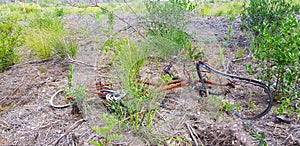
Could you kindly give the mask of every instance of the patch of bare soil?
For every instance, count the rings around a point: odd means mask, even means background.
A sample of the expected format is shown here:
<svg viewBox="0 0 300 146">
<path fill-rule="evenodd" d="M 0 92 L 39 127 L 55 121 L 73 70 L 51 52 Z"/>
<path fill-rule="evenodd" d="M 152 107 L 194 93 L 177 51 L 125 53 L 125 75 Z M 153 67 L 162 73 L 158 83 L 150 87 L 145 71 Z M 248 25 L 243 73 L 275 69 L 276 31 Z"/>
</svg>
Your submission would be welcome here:
<svg viewBox="0 0 300 146">
<path fill-rule="evenodd" d="M 104 139 L 100 135 L 92 131 L 90 127 L 103 125 L 103 121 L 98 117 L 106 111 L 97 95 L 88 92 L 88 98 L 97 98 L 90 103 L 90 112 L 82 112 L 82 115 L 71 114 L 72 108 L 57 109 L 50 106 L 48 101 L 55 92 L 67 86 L 67 77 L 70 60 L 54 58 L 43 62 L 25 64 L 13 67 L 0 74 L 0 112 L 1 116 L 0 123 L 0 145 L 88 145 L 88 141 Z M 113 141 L 112 145 L 155 145 L 159 144 L 165 145 L 259 145 L 259 140 L 251 137 L 250 132 L 265 132 L 266 136 L 265 141 L 270 145 L 300 145 L 300 118 L 290 117 L 290 123 L 279 122 L 275 114 L 271 112 L 262 118 L 251 121 L 242 120 L 237 118 L 232 114 L 219 111 L 219 106 L 211 98 L 201 97 L 190 85 L 163 93 L 165 105 L 160 108 L 153 122 L 153 127 L 150 133 L 144 133 L 135 136 L 132 131 L 119 133 L 125 137 L 122 141 Z M 224 17 L 193 17 L 187 31 L 195 34 L 195 40 L 203 46 L 206 56 L 203 60 L 218 70 L 244 77 L 256 78 L 247 74 L 244 66 L 249 63 L 253 63 L 248 49 L 250 44 L 247 35 L 241 33 L 239 26 L 239 18 L 232 22 Z M 116 76 L 110 63 L 111 56 L 109 52 L 99 51 L 99 47 L 105 39 L 105 35 L 102 31 L 103 27 L 107 26 L 105 18 L 100 21 L 91 15 L 69 15 L 65 17 L 66 27 L 74 38 L 78 40 L 80 47 L 76 58 L 73 80 L 74 85 L 82 85 L 88 90 L 94 90 L 96 82 L 109 82 Z M 169 62 L 161 60 L 157 62 L 150 62 L 141 70 L 140 77 L 156 81 L 164 66 Z M 194 62 L 185 59 L 181 59 L 173 68 L 177 75 L 184 78 L 197 78 Z M 116 18 L 115 31 L 119 31 L 125 36 L 138 37 L 138 33 Z M 137 17 L 130 14 L 117 14 L 132 25 L 137 24 Z M 225 97 L 233 101 L 240 100 L 238 90 Z M 232 35 L 227 39 L 229 25 L 232 25 L 233 31 Z M 241 48 L 244 53 L 237 59 L 236 51 Z M 190 75 L 186 75 L 183 70 L 188 71 Z M 85 62 L 84 64 L 77 61 Z"/>
<path fill-rule="evenodd" d="M 48 101 L 53 94 L 62 87 L 66 86 L 67 82 L 65 77 L 68 72 L 69 64 L 64 60 L 55 58 L 41 63 L 26 64 L 17 67 L 13 67 L 1 74 L 0 80 L 1 92 L 1 117 L 0 124 L 1 128 L 0 139 L 0 145 L 51 145 L 55 144 L 57 139 L 66 132 L 69 127 L 82 117 L 70 114 L 71 109 L 55 109 L 50 107 Z M 87 140 L 89 137 L 85 133 L 91 129 L 82 124 L 81 128 L 76 130 L 76 132 L 66 136 L 68 140 L 69 144 L 74 143 L 78 144 L 81 143 L 85 143 L 85 141 L 79 141 L 78 137 L 85 136 Z"/>
</svg>

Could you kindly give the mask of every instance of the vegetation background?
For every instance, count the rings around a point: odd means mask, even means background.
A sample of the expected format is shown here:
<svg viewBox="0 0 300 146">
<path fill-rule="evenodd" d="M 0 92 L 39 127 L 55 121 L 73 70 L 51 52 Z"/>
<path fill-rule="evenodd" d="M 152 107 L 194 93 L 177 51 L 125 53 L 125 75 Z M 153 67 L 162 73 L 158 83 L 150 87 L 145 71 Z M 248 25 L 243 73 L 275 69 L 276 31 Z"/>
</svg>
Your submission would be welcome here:
<svg viewBox="0 0 300 146">
<path fill-rule="evenodd" d="M 216 0 L 204 1 L 181 1 L 177 0 L 163 1 L 137 0 L 118 1 L 106 0 L 24 0 L 20 1 L 3 0 L 0 6 L 0 89 L 0 110 L 1 120 L 0 145 L 71 145 L 161 145 L 300 145 L 299 75 L 300 61 L 299 0 L 280 0 L 220 1 Z M 189 86 L 168 91 L 157 92 L 177 76 L 194 81 L 198 79 L 194 63 L 199 60 L 204 61 L 223 72 L 260 80 L 270 88 L 274 96 L 274 101 L 265 100 L 264 91 L 252 85 L 240 84 L 229 95 L 201 97 L 195 90 L 200 85 L 192 82 Z M 263 110 L 267 102 L 273 102 L 274 108 L 262 118 L 251 121 L 235 118 L 232 111 L 238 111 L 244 114 L 255 114 Z M 172 74 L 161 74 L 165 66 L 176 60 L 176 56 L 184 47 L 185 51 L 173 67 Z M 67 104 L 68 108 L 58 109 L 47 102 L 55 97 L 55 104 L 62 105 Z M 110 93 L 98 98 L 99 91 Z M 216 81 L 224 82 L 228 80 L 218 76 Z M 148 85 L 155 82 L 156 87 Z M 212 74 L 208 78 L 216 78 Z"/>
</svg>

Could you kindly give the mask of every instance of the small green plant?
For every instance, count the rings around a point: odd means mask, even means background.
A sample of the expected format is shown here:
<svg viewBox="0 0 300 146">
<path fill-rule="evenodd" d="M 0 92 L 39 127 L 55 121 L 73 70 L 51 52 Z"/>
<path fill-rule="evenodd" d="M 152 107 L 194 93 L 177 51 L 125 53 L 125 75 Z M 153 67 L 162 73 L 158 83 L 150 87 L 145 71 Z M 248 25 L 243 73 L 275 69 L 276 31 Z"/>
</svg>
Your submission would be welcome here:
<svg viewBox="0 0 300 146">
<path fill-rule="evenodd" d="M 300 109 L 298 109 L 300 108 L 296 109 L 296 116 L 299 117 L 300 117 Z M 298 105 L 300 105 L 300 101 L 299 100 Z"/>
<path fill-rule="evenodd" d="M 266 141 L 265 140 L 266 136 L 264 132 L 259 133 L 258 131 L 254 131 L 256 132 L 252 132 L 251 135 L 253 137 L 257 139 L 258 141 L 259 139 L 259 146 L 267 146 L 268 145 Z"/>
<path fill-rule="evenodd" d="M 248 103 L 248 107 L 250 111 L 252 111 L 257 108 L 257 107 L 256 103 L 251 99 L 253 98 L 249 98 Z"/>
<path fill-rule="evenodd" d="M 55 10 L 56 16 L 60 17 L 64 16 L 64 9 L 62 8 L 58 8 L 56 9 Z"/>
<path fill-rule="evenodd" d="M 197 48 L 192 46 L 192 36 L 184 31 L 186 27 L 189 22 L 189 18 L 192 16 L 191 11 L 195 9 L 196 5 L 189 1 L 184 1 L 172 0 L 168 2 L 153 1 L 147 0 L 145 3 L 148 12 L 147 19 L 151 20 L 145 25 L 147 30 L 148 40 L 153 47 L 153 51 L 158 51 L 161 57 L 165 58 L 169 55 L 174 55 L 178 53 L 182 48 L 186 49 L 188 53 L 188 57 L 193 60 L 197 59 L 204 53 L 200 52 L 195 52 L 199 50 L 195 49 Z"/>
<path fill-rule="evenodd" d="M 69 97 L 71 98 L 72 114 L 85 114 L 89 112 L 90 111 L 90 107 L 88 103 L 86 102 L 88 102 L 86 89 L 81 85 L 77 86 L 75 86 L 71 88 L 66 92 Z"/>
<path fill-rule="evenodd" d="M 118 42 L 119 46 L 114 46 L 116 47 L 115 54 L 115 62 L 114 64 L 117 68 L 122 69 L 122 73 L 120 74 L 119 75 L 125 87 L 125 89 L 130 89 L 135 86 L 135 83 L 139 73 L 141 67 L 145 65 L 146 61 L 145 59 L 147 55 L 148 51 L 146 49 L 142 48 L 138 48 L 136 44 L 128 39 L 124 38 L 119 38 Z"/>
<path fill-rule="evenodd" d="M 0 17 L 0 72 L 2 72 L 6 66 L 7 67 L 13 65 L 18 62 L 19 57 L 16 52 L 16 49 L 17 47 L 22 45 L 22 41 L 21 34 L 22 27 L 16 25 L 17 21 L 10 16 L 8 15 L 3 18 Z"/>
<path fill-rule="evenodd" d="M 72 114 L 85 114 L 90 111 L 90 107 L 88 103 L 87 102 L 93 99 L 87 99 L 87 94 L 86 90 L 82 85 L 76 86 L 74 86 L 72 81 L 73 79 L 74 66 L 75 65 L 71 64 L 69 66 L 69 73 L 67 74 L 68 86 L 68 87 L 64 89 L 66 96 L 68 100 L 72 100 L 70 101 L 72 108 Z"/>
<path fill-rule="evenodd" d="M 101 47 L 103 49 L 106 51 L 113 50 L 115 49 L 116 48 L 114 47 L 119 45 L 115 38 L 117 36 L 118 32 L 113 32 L 115 22 L 114 19 L 115 15 L 114 17 L 114 13 L 113 11 L 109 11 L 106 9 L 102 9 L 102 13 L 107 15 L 108 19 L 107 24 L 108 22 L 108 28 L 104 28 L 102 31 L 105 33 L 107 38 Z"/>
<path fill-rule="evenodd" d="M 122 121 L 126 126 L 130 125 L 137 133 L 142 128 L 146 126 L 146 128 L 150 126 L 155 115 L 157 107 L 155 104 L 155 91 L 144 87 L 144 84 L 137 81 L 140 70 L 146 63 L 146 58 L 148 55 L 147 49 L 140 47 L 134 42 L 129 40 L 130 39 L 120 37 L 118 40 L 113 40 L 114 42 L 111 47 L 114 48 L 113 66 L 116 68 L 116 74 L 118 74 L 118 79 L 121 83 L 122 88 L 126 91 L 126 95 L 128 100 L 122 100 L 122 105 L 120 101 L 112 102 L 107 102 L 106 105 L 107 109 Z"/>
<path fill-rule="evenodd" d="M 50 45 L 52 46 L 53 53 L 54 51 L 56 55 L 57 53 L 61 58 L 74 57 L 76 56 L 78 48 L 78 44 L 74 41 L 67 39 L 69 38 L 62 37 L 58 37 L 60 38 L 55 38 L 51 41 Z"/>
<path fill-rule="evenodd" d="M 244 49 L 243 48 L 239 48 L 237 51 L 237 53 L 235 55 L 236 58 L 238 59 L 243 57 L 244 55 Z M 249 70 L 251 69 L 249 68 L 248 66 Z M 251 64 L 250 63 L 250 65 L 251 65 Z"/>
<path fill-rule="evenodd" d="M 74 68 L 73 64 L 70 64 L 69 69 L 69 73 L 67 74 L 68 84 L 69 89 L 73 87 L 72 81 L 73 77 Z"/>
<path fill-rule="evenodd" d="M 237 111 L 241 110 L 241 106 L 240 102 L 234 103 L 230 103 L 230 102 L 226 100 L 222 102 L 222 105 L 220 109 L 222 111 L 229 112 L 233 110 L 237 110 Z"/>
<path fill-rule="evenodd" d="M 112 116 L 107 114 L 103 114 L 101 117 L 101 119 L 105 120 L 105 126 L 101 127 L 94 127 L 93 129 L 96 133 L 101 134 L 104 138 L 103 140 L 95 141 L 89 141 L 89 144 L 91 144 L 95 146 L 109 146 L 111 140 L 118 139 L 122 140 L 123 138 L 124 137 L 120 135 L 115 133 L 116 134 L 112 134 L 112 131 L 114 127 L 118 124 L 118 120 L 116 119 Z"/>
<path fill-rule="evenodd" d="M 234 105 L 234 110 L 238 110 L 237 111 L 241 110 L 241 104 L 242 103 L 238 102 Z"/>
<path fill-rule="evenodd" d="M 223 101 L 225 102 L 222 102 L 222 106 L 221 110 L 227 112 L 231 111 L 233 109 L 232 104 L 227 101 Z"/>
<path fill-rule="evenodd" d="M 209 12 L 211 8 L 210 7 L 208 4 L 206 4 L 202 7 L 201 12 L 201 14 L 203 17 L 208 15 Z"/>
<path fill-rule="evenodd" d="M 222 66 L 224 62 L 224 55 L 226 48 L 219 47 L 218 50 L 219 55 L 216 60 L 218 65 L 218 66 Z"/>
<path fill-rule="evenodd" d="M 274 108 L 274 112 L 277 114 L 288 114 L 288 115 L 292 113 L 294 110 L 294 108 L 292 106 L 291 99 L 287 98 L 283 98 L 281 99 L 281 103 L 279 107 L 280 108 Z M 296 111 L 297 113 L 297 108 Z"/>
<path fill-rule="evenodd" d="M 230 40 L 233 34 L 233 24 L 228 26 L 228 30 L 227 34 L 225 38 L 225 40 L 228 40 L 226 41 Z"/>
</svg>

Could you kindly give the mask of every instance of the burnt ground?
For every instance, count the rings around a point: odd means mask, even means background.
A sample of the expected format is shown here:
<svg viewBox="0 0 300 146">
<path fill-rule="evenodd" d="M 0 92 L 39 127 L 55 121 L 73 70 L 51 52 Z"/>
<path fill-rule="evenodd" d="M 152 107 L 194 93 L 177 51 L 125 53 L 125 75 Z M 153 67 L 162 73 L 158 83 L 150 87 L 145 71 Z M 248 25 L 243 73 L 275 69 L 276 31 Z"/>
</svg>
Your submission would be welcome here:
<svg viewBox="0 0 300 146">
<path fill-rule="evenodd" d="M 75 63 L 68 59 L 61 59 L 57 57 L 43 61 L 23 64 L 14 66 L 0 74 L 0 112 L 1 116 L 0 123 L 0 145 L 88 145 L 88 141 L 104 139 L 100 135 L 92 131 L 91 127 L 104 125 L 100 115 L 106 112 L 98 96 L 89 92 L 87 99 L 97 98 L 88 105 L 81 105 L 81 108 L 90 108 L 90 112 L 85 112 L 81 115 L 72 113 L 72 107 L 62 109 L 52 108 L 49 104 L 50 97 L 57 91 L 67 86 L 67 75 L 69 71 L 69 64 L 74 63 L 75 67 L 73 79 L 74 85 L 82 85 L 88 90 L 93 90 L 97 81 L 111 81 L 116 79 L 116 73 L 111 66 L 111 53 L 98 50 L 106 37 L 102 30 L 107 25 L 105 19 L 98 20 L 92 15 L 65 15 L 66 28 L 72 37 L 78 41 L 80 45 Z M 300 145 L 300 119 L 292 115 L 288 123 L 279 121 L 272 111 L 262 118 L 250 121 L 238 119 L 232 113 L 220 111 L 219 97 L 202 98 L 191 86 L 187 86 L 163 93 L 169 97 L 166 101 L 166 107 L 159 108 L 158 113 L 153 121 L 153 127 L 149 131 L 136 134 L 131 130 L 118 132 L 124 136 L 123 140 L 112 141 L 111 144 L 116 145 L 195 145 L 195 141 L 200 145 L 259 145 L 259 140 L 251 136 L 250 132 L 264 132 L 266 136 L 265 141 L 270 145 Z M 256 76 L 246 74 L 245 65 L 253 63 L 249 49 L 250 45 L 249 39 L 246 34 L 242 33 L 239 26 L 240 22 L 238 18 L 233 22 L 224 17 L 193 17 L 187 31 L 194 34 L 195 42 L 199 43 L 206 55 L 201 59 L 220 71 L 254 79 Z M 162 68 L 167 64 L 169 60 L 160 60 L 158 64 L 150 61 L 142 70 L 140 76 L 150 79 L 157 79 Z M 194 78 L 195 74 L 194 63 L 186 59 L 181 59 L 174 67 L 180 77 L 186 75 L 180 71 L 185 68 Z M 139 37 L 133 29 L 128 29 L 126 24 L 116 18 L 115 23 L 115 30 L 127 30 L 120 33 L 125 36 Z M 117 14 L 122 18 L 139 29 L 136 16 L 129 14 Z M 242 100 L 238 92 L 244 89 L 237 89 L 226 97 L 231 102 Z M 228 28 L 231 24 L 234 32 L 229 37 Z M 238 50 L 242 50 L 244 53 L 238 54 Z M 77 61 L 86 62 L 84 64 Z"/>
</svg>

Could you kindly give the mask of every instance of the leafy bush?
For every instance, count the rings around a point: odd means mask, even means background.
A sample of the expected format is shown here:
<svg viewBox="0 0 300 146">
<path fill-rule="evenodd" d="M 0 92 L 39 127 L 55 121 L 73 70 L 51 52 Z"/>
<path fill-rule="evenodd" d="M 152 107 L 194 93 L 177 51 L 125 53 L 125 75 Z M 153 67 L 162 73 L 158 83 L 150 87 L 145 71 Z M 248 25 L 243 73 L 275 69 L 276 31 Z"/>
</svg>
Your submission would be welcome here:
<svg viewBox="0 0 300 146">
<path fill-rule="evenodd" d="M 16 20 L 9 16 L 5 16 L 4 18 L 0 18 L 0 72 L 3 71 L 4 68 L 15 64 L 18 60 L 18 56 L 16 53 L 16 47 L 20 46 L 22 44 L 22 40 L 20 36 L 21 29 L 23 29 L 19 26 L 16 26 Z"/>
<path fill-rule="evenodd" d="M 300 44 L 299 37 L 300 39 L 299 21 L 293 16 L 289 16 L 281 21 L 279 28 L 277 23 L 273 24 L 268 23 L 268 21 L 263 21 L 261 28 L 257 30 L 260 35 L 255 37 L 256 45 L 254 49 L 254 57 L 262 63 L 258 67 L 262 69 L 260 77 L 262 79 L 269 83 L 274 82 L 276 83 L 275 90 L 276 96 L 281 97 L 281 100 L 293 100 L 300 96 L 299 89 L 299 84 L 300 74 L 299 70 L 300 64 Z M 290 113 L 291 109 L 287 109 L 292 102 L 283 102 L 282 106 L 287 108 L 281 108 L 280 113 Z M 273 33 L 269 30 L 274 30 L 277 29 L 278 33 Z"/>
<path fill-rule="evenodd" d="M 285 19 L 288 15 L 294 14 L 299 11 L 299 5 L 293 5 L 288 1 L 290 0 L 250 0 L 250 3 L 248 7 L 246 1 L 243 6 L 243 11 L 241 15 L 242 22 L 244 23 L 244 28 L 249 31 L 253 32 L 254 35 L 258 35 L 258 30 L 265 20 L 268 23 L 274 23 L 278 26 L 280 25 L 281 21 Z M 254 28 L 258 27 L 258 29 Z"/>
</svg>

